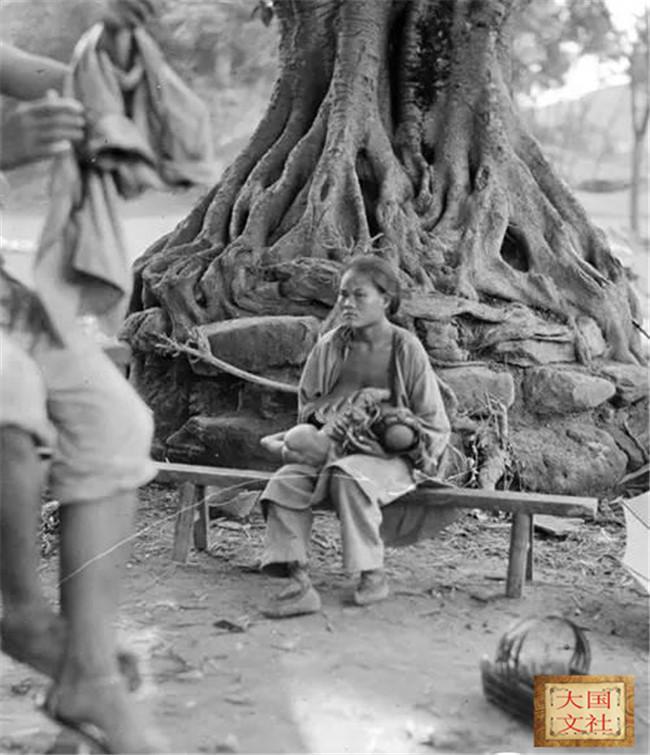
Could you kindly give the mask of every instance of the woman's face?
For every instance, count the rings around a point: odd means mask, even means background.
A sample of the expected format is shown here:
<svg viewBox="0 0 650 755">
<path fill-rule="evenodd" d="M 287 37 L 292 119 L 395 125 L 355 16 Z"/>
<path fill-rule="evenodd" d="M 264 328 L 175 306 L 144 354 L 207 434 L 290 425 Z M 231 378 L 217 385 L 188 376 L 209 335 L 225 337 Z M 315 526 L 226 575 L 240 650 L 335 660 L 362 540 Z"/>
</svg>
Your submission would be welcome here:
<svg viewBox="0 0 650 755">
<path fill-rule="evenodd" d="M 378 290 L 372 281 L 366 276 L 352 270 L 346 273 L 343 277 L 340 284 L 338 302 L 343 322 L 352 327 L 358 328 L 376 324 L 385 318 L 389 300 L 387 296 Z"/>
</svg>

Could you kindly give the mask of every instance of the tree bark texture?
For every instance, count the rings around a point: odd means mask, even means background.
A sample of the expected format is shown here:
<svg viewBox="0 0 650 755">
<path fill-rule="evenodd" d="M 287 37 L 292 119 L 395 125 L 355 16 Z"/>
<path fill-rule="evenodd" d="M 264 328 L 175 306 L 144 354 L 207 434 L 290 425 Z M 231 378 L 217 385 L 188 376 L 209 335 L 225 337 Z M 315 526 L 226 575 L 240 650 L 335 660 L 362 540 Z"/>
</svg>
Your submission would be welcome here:
<svg viewBox="0 0 650 755">
<path fill-rule="evenodd" d="M 612 359 L 632 363 L 640 357 L 633 296 L 622 266 L 612 255 L 603 233 L 593 226 L 566 184 L 557 176 L 517 114 L 510 92 L 510 16 L 514 0 L 275 0 L 281 33 L 281 72 L 265 114 L 246 147 L 215 186 L 172 233 L 155 243 L 136 264 L 137 283 L 131 312 L 158 306 L 168 318 L 168 334 L 184 339 L 196 324 L 246 315 L 313 314 L 323 317 L 334 302 L 336 278 L 342 264 L 353 254 L 376 250 L 387 256 L 399 270 L 405 287 L 423 296 L 446 294 L 495 303 L 518 302 L 571 324 L 584 314 L 594 319 L 603 331 Z"/>
</svg>

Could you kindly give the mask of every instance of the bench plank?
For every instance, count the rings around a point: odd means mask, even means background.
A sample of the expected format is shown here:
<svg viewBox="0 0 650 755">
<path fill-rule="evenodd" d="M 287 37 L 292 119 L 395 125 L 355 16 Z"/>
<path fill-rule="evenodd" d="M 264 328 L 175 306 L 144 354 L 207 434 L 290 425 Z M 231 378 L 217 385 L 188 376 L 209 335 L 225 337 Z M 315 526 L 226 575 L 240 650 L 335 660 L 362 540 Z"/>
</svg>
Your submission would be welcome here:
<svg viewBox="0 0 650 755">
<path fill-rule="evenodd" d="M 446 487 L 428 487 L 424 484 L 402 498 L 424 505 L 439 506 L 452 506 L 458 508 L 471 508 L 484 510 L 531 514 L 542 513 L 565 517 L 577 517 L 594 516 L 597 511 L 597 498 L 566 496 L 525 492 Z"/>
<path fill-rule="evenodd" d="M 196 485 L 224 487 L 231 485 L 237 485 L 241 483 L 249 483 L 253 485 L 257 485 L 261 488 L 269 481 L 274 473 L 270 471 L 262 471 L 234 468 L 205 466 L 179 463 L 155 462 L 158 472 L 156 482 L 189 482 Z M 246 489 L 254 489 L 247 486 Z"/>
<path fill-rule="evenodd" d="M 590 497 L 579 497 L 531 492 L 491 490 L 447 486 L 441 483 L 423 483 L 414 491 L 405 495 L 402 499 L 429 506 L 448 506 L 517 513 L 541 513 L 564 517 L 584 517 L 596 516 L 598 499 Z M 275 472 L 267 471 L 173 463 L 157 462 L 157 480 L 161 482 L 190 482 L 197 485 L 225 487 L 235 485 L 248 490 L 262 489 Z"/>
</svg>

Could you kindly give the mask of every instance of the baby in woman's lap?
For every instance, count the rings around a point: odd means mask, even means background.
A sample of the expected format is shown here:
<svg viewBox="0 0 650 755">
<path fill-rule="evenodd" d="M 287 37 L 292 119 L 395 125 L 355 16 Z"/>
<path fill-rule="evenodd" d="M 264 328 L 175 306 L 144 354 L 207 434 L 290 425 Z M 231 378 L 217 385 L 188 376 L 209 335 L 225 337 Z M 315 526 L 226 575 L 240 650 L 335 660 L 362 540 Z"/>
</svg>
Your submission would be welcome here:
<svg viewBox="0 0 650 755">
<path fill-rule="evenodd" d="M 308 423 L 300 423 L 285 431 L 261 438 L 261 444 L 269 451 L 281 457 L 284 463 L 301 463 L 320 468 L 332 460 L 353 453 L 371 453 L 388 456 L 403 453 L 413 448 L 417 441 L 417 426 L 403 418 L 389 423 L 385 421 L 396 410 L 388 402 L 390 395 L 386 389 L 364 388 L 330 406 L 323 406 L 318 414 L 323 422 L 321 427 Z"/>
</svg>

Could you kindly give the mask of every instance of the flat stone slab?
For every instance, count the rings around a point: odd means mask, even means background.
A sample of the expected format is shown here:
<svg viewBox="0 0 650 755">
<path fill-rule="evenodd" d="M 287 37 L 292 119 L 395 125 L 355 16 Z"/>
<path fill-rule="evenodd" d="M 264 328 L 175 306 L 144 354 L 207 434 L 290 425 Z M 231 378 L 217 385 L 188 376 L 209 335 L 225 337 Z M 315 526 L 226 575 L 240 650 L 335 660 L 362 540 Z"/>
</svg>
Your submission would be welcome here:
<svg viewBox="0 0 650 755">
<path fill-rule="evenodd" d="M 531 411 L 539 415 L 568 414 L 587 410 L 597 407 L 614 396 L 616 389 L 613 383 L 606 379 L 572 370 L 545 366 L 527 370 L 523 385 L 526 404 Z"/>
<path fill-rule="evenodd" d="M 288 316 L 280 315 L 239 318 L 202 325 L 196 328 L 198 344 L 200 348 L 229 363 L 244 370 L 263 375 L 268 368 L 279 367 L 286 365 L 302 365 L 317 339 L 320 321 L 314 316 Z M 217 368 L 198 360 L 192 362 L 192 368 L 196 374 L 207 375 L 224 374 Z"/>
<path fill-rule="evenodd" d="M 496 360 L 522 367 L 553 363 L 570 363 L 576 360 L 575 346 L 573 342 L 545 340 L 523 339 L 496 343 L 489 354 Z"/>
<path fill-rule="evenodd" d="M 514 403 L 515 393 L 514 381 L 512 375 L 508 372 L 498 372 L 481 365 L 469 365 L 464 367 L 442 368 L 436 369 L 436 373 L 452 390 L 458 400 L 458 412 L 464 412 L 475 415 L 482 415 L 489 412 L 488 397 L 496 399 L 509 408 Z"/>
<path fill-rule="evenodd" d="M 609 379 L 614 381 L 616 388 L 616 395 L 618 399 L 624 403 L 633 403 L 649 395 L 649 375 L 648 368 L 644 366 L 611 362 L 598 364 L 598 369 L 600 374 Z"/>
<path fill-rule="evenodd" d="M 417 319 L 447 321 L 459 315 L 467 314 L 486 322 L 501 322 L 508 317 L 508 312 L 503 308 L 493 307 L 489 305 L 457 296 L 434 293 L 421 294 L 416 292 L 404 297 L 401 304 L 400 311 L 405 315 Z"/>
<path fill-rule="evenodd" d="M 583 316 L 577 318 L 576 324 L 590 357 L 594 358 L 602 356 L 605 352 L 607 347 L 602 331 L 593 318 Z"/>
<path fill-rule="evenodd" d="M 259 441 L 265 435 L 290 427 L 294 423 L 287 417 L 274 421 L 264 420 L 250 413 L 240 412 L 217 417 L 201 416 L 191 417 L 179 430 L 167 439 L 167 447 L 170 458 L 197 463 L 231 467 L 248 467 L 258 470 L 279 468 L 280 463 L 278 459 L 263 449 Z"/>
</svg>

